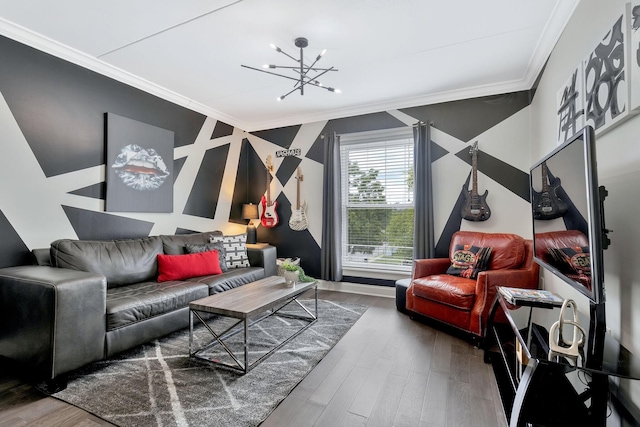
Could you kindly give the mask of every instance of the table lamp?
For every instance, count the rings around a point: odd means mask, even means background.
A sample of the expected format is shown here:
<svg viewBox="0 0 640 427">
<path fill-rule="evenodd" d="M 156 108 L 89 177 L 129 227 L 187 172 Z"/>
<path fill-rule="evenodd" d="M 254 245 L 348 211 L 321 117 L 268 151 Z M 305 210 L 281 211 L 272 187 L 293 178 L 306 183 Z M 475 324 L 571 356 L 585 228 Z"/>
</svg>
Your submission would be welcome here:
<svg viewBox="0 0 640 427">
<path fill-rule="evenodd" d="M 256 229 L 252 221 L 259 218 L 258 211 L 258 206 L 254 204 L 250 203 L 248 204 L 243 204 L 242 215 L 242 219 L 248 219 L 249 221 L 247 228 L 247 244 L 255 244 L 257 241 L 257 234 Z"/>
</svg>

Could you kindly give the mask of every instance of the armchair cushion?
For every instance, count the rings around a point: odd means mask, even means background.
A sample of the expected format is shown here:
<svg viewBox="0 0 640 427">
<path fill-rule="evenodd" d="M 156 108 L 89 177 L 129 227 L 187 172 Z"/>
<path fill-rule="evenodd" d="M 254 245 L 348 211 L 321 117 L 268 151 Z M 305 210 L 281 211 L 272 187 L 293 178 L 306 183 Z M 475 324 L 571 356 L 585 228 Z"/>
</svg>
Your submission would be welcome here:
<svg viewBox="0 0 640 427">
<path fill-rule="evenodd" d="M 470 311 L 475 300 L 476 280 L 444 274 L 430 276 L 426 278 L 416 279 L 413 282 L 413 294 L 418 297 L 442 303 L 461 310 Z"/>
</svg>

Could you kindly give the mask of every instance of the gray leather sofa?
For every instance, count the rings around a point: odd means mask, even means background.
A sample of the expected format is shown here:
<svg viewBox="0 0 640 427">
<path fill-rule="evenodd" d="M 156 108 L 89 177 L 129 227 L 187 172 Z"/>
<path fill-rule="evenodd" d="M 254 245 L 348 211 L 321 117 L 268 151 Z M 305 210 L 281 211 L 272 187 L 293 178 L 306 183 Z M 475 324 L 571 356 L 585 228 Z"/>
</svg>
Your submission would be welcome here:
<svg viewBox="0 0 640 427">
<path fill-rule="evenodd" d="M 157 254 L 184 254 L 184 245 L 208 243 L 210 235 L 221 232 L 210 232 L 185 235 L 168 235 L 112 241 L 59 240 L 52 243 L 51 248 L 33 251 L 38 264 L 0 269 L 0 355 L 27 367 L 34 378 L 64 387 L 64 374 L 92 362 L 97 361 L 188 326 L 188 302 L 276 274 L 276 248 L 265 244 L 247 245 L 250 267 L 231 269 L 218 275 L 189 278 L 181 281 L 157 282 Z"/>
</svg>

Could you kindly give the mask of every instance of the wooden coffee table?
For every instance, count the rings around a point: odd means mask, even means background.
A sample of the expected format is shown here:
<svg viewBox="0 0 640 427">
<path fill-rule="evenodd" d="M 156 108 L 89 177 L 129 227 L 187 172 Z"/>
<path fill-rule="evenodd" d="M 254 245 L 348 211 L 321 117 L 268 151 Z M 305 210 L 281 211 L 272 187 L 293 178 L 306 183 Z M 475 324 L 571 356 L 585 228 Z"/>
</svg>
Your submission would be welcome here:
<svg viewBox="0 0 640 427">
<path fill-rule="evenodd" d="M 296 283 L 294 287 L 286 287 L 284 277 L 272 276 L 233 289 L 190 302 L 189 337 L 189 356 L 199 358 L 241 372 L 245 374 L 314 323 L 318 318 L 317 289 L 317 282 L 306 282 Z M 250 364 L 248 359 L 249 349 L 249 327 L 270 316 L 275 316 L 299 319 L 308 322 L 300 329 L 254 362 Z M 194 315 L 213 336 L 213 340 L 200 348 L 194 350 L 193 341 Z M 202 313 L 213 314 L 238 319 L 238 321 L 222 332 L 216 333 L 206 321 Z M 227 345 L 224 340 L 244 330 L 243 352 L 244 354 L 242 362 Z M 230 364 L 206 357 L 202 353 L 219 343 L 236 364 Z M 297 300 L 301 294 L 314 288 L 315 310 L 314 314 Z M 282 309 L 292 303 L 298 304 L 309 316 L 303 316 L 287 313 L 279 313 Z M 236 327 L 243 323 L 243 329 Z"/>
</svg>

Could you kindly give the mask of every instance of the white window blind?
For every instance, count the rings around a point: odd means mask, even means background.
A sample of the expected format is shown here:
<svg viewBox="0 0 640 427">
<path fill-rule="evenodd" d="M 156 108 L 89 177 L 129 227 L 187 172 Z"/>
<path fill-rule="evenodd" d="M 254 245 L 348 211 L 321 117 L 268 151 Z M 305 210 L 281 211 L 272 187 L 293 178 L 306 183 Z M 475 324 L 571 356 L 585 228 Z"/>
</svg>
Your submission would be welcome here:
<svg viewBox="0 0 640 427">
<path fill-rule="evenodd" d="M 341 135 L 342 209 L 342 246 L 343 266 L 348 267 L 378 268 L 393 270 L 409 270 L 412 263 L 413 255 L 413 215 L 414 209 L 413 186 L 413 141 L 411 128 L 397 130 Z"/>
</svg>

